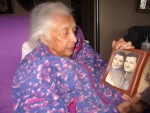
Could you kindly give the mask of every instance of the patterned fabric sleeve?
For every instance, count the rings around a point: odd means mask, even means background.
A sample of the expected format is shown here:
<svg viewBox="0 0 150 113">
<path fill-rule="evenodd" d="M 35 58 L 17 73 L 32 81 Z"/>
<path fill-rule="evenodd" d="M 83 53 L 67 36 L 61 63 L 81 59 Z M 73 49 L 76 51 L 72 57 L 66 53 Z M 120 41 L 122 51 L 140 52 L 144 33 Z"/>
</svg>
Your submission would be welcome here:
<svg viewBox="0 0 150 113">
<path fill-rule="evenodd" d="M 31 63 L 31 65 L 29 62 L 25 63 L 23 62 L 18 69 L 14 78 L 13 87 L 13 98 L 15 103 L 14 110 L 15 113 L 38 113 L 52 113 L 50 112 L 57 113 L 63 113 L 68 110 L 66 105 L 60 96 L 58 96 L 58 88 L 54 82 L 53 75 L 49 76 L 50 73 L 52 69 L 48 68 L 49 64 L 48 60 L 44 61 L 46 62 Z"/>
<path fill-rule="evenodd" d="M 83 46 L 75 60 L 80 63 L 86 65 L 88 69 L 91 73 L 91 75 L 92 81 L 94 85 L 93 85 L 94 87 L 102 98 L 104 98 L 105 102 L 114 106 L 121 102 L 122 101 L 121 94 L 121 93 L 108 86 L 101 81 L 102 78 L 107 64 L 106 63 L 98 53 L 93 50 L 91 46 L 87 43 L 83 43 Z"/>
<path fill-rule="evenodd" d="M 69 109 L 71 113 L 76 111 L 78 113 L 118 113 L 116 108 L 116 104 L 120 101 L 120 94 L 111 88 L 107 86 L 101 82 L 101 78 L 105 69 L 106 64 L 98 54 L 94 52 L 94 50 L 88 44 L 84 43 L 78 46 L 80 50 L 77 54 L 75 60 L 68 59 L 50 55 L 48 50 L 43 49 L 44 45 L 33 51 L 26 56 L 22 61 L 17 70 L 13 80 L 13 89 L 14 111 L 16 113 L 64 113 L 69 112 L 68 109 Z M 80 48 L 81 46 L 84 48 Z"/>
</svg>

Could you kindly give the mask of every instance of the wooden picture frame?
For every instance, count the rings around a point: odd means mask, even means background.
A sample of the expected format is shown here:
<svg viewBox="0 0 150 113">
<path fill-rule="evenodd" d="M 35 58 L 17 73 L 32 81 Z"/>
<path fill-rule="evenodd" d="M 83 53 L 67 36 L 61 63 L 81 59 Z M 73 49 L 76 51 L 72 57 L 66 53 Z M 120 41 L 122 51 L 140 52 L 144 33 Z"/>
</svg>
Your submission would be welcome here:
<svg viewBox="0 0 150 113">
<path fill-rule="evenodd" d="M 110 58 L 104 74 L 102 81 L 106 84 L 121 92 L 130 96 L 133 96 L 137 91 L 142 74 L 143 70 L 145 66 L 146 62 L 148 62 L 147 60 L 150 60 L 150 59 L 148 59 L 148 56 L 150 56 L 150 52 L 148 52 L 140 50 L 135 49 L 132 49 L 128 50 L 113 50 L 113 51 Z"/>
<path fill-rule="evenodd" d="M 147 86 L 148 88 L 150 84 L 150 56 L 146 56 L 148 57 L 144 66 L 144 69 L 143 69 L 141 78 L 139 82 L 139 87 L 138 85 L 137 92 L 139 93 L 143 92 L 145 88 L 146 90 Z"/>
<path fill-rule="evenodd" d="M 12 4 L 11 5 L 11 0 L 0 0 L 0 14 L 6 14 L 13 13 Z"/>
<path fill-rule="evenodd" d="M 150 13 L 150 0 L 138 0 L 138 4 L 137 11 L 139 13 Z"/>
</svg>

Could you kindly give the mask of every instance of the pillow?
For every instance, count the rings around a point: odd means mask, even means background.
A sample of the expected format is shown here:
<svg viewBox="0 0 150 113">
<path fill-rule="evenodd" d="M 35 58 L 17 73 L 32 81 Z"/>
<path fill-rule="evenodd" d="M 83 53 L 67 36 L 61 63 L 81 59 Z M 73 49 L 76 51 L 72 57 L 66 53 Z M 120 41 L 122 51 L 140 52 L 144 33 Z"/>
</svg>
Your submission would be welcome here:
<svg viewBox="0 0 150 113">
<path fill-rule="evenodd" d="M 13 75 L 15 74 L 16 67 L 17 67 L 21 59 L 21 49 L 23 42 L 25 42 L 27 39 L 29 31 L 29 17 L 27 16 L 0 16 L 0 113 L 13 113 L 13 109 L 12 96 L 11 88 Z"/>
</svg>

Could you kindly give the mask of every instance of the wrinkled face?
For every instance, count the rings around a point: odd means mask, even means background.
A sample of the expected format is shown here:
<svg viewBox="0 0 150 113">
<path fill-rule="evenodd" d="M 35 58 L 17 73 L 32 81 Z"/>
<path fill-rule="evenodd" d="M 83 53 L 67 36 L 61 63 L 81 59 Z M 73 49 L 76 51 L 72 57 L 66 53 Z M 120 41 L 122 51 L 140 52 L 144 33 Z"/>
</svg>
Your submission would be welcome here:
<svg viewBox="0 0 150 113">
<path fill-rule="evenodd" d="M 52 20 L 53 24 L 49 31 L 50 33 L 50 37 L 47 37 L 44 42 L 44 43 L 54 55 L 59 56 L 65 57 L 69 58 L 73 53 L 77 40 L 76 36 L 75 38 L 76 24 L 73 17 L 71 16 L 60 16 L 62 15 L 54 17 L 53 22 Z"/>
<path fill-rule="evenodd" d="M 135 69 L 137 63 L 136 62 L 137 58 L 136 60 L 136 57 L 127 57 L 124 64 L 124 68 L 126 72 L 132 73 Z"/>
<path fill-rule="evenodd" d="M 114 58 L 112 63 L 112 67 L 115 69 L 119 68 L 123 65 L 124 61 L 124 57 L 120 55 L 116 54 Z"/>
</svg>

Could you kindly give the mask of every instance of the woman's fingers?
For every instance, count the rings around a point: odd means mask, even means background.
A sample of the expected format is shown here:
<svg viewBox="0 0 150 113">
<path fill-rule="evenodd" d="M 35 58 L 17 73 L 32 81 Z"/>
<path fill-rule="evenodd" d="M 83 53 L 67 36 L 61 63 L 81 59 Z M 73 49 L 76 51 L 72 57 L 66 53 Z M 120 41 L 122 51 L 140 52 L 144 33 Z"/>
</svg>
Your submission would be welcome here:
<svg viewBox="0 0 150 113">
<path fill-rule="evenodd" d="M 127 101 L 131 99 L 131 97 L 125 94 L 122 95 L 123 100 Z"/>
<path fill-rule="evenodd" d="M 134 47 L 130 41 L 126 42 L 123 38 L 121 38 L 117 41 L 114 40 L 112 43 L 112 48 L 115 49 L 133 49 Z"/>
</svg>

